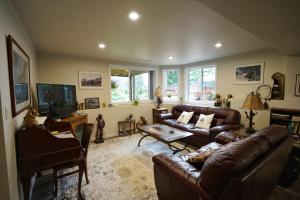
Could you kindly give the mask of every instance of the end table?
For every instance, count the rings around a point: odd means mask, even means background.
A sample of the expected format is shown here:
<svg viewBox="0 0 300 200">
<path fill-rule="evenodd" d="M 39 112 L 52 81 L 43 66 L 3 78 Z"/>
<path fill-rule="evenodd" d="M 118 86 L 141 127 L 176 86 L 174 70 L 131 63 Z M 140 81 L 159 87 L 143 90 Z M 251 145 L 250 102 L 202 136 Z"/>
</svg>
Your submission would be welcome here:
<svg viewBox="0 0 300 200">
<path fill-rule="evenodd" d="M 157 118 L 158 115 L 163 113 L 167 113 L 168 111 L 168 109 L 166 108 L 158 108 L 160 109 L 156 108 L 154 108 L 152 109 L 153 119 L 153 124 L 158 123 L 159 122 Z"/>
<path fill-rule="evenodd" d="M 135 126 L 136 122 L 133 118 L 132 120 L 118 121 L 118 135 L 120 136 L 124 136 L 134 134 L 136 131 Z"/>
</svg>

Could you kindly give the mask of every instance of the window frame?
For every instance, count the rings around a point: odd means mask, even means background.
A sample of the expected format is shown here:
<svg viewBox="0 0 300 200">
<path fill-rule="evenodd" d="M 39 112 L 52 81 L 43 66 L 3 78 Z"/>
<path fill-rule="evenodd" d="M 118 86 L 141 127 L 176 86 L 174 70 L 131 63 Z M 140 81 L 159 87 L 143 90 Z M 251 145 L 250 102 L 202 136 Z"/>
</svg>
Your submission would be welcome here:
<svg viewBox="0 0 300 200">
<path fill-rule="evenodd" d="M 185 102 L 193 104 L 199 104 L 199 103 L 203 105 L 213 106 L 213 100 L 190 100 L 189 97 L 189 71 L 193 69 L 201 69 L 202 73 L 201 72 L 202 80 L 202 92 L 203 90 L 203 69 L 208 68 L 215 68 L 215 90 L 217 94 L 217 64 L 213 63 L 209 63 L 211 64 L 205 64 L 197 66 L 192 66 L 185 68 L 185 74 L 184 72 L 185 78 L 184 76 L 185 81 L 184 88 L 185 91 L 184 96 Z"/>
<path fill-rule="evenodd" d="M 162 85 L 163 97 L 163 101 L 166 102 L 172 103 L 173 102 L 179 102 L 182 95 L 181 94 L 181 69 L 179 68 L 168 68 L 166 69 L 162 69 Z M 168 72 L 166 71 L 177 71 L 178 73 L 178 98 L 173 100 L 169 99 L 169 100 L 164 96 L 166 96 L 164 90 L 165 92 L 165 87 L 166 87 L 165 85 L 164 72 Z"/>
<path fill-rule="evenodd" d="M 157 86 L 157 78 L 158 72 L 157 74 L 158 69 L 154 67 L 144 67 L 129 65 L 110 64 L 109 67 L 109 102 L 112 104 L 118 105 L 125 104 L 123 105 L 131 104 L 135 100 L 131 99 L 132 95 L 132 89 L 133 89 L 131 85 L 130 75 L 132 70 L 143 71 L 148 72 L 149 74 L 149 99 L 147 100 L 139 100 L 139 103 L 151 103 L 155 101 L 152 99 L 151 98 L 151 83 L 150 72 L 153 71 L 154 71 L 153 82 L 153 91 Z M 123 101 L 113 102 L 112 100 L 111 81 L 111 71 L 113 68 L 126 69 L 128 70 L 129 89 L 129 101 Z"/>
</svg>

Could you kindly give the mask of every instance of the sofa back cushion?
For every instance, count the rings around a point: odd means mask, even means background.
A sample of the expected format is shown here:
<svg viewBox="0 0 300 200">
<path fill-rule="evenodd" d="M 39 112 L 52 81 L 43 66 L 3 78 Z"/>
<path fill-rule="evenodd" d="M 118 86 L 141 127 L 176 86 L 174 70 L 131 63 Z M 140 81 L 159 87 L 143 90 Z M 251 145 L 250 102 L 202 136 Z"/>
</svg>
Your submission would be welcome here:
<svg viewBox="0 0 300 200">
<path fill-rule="evenodd" d="M 253 134 L 254 135 L 259 136 L 265 139 L 269 142 L 270 146 L 272 146 L 276 144 L 284 138 L 288 136 L 288 131 L 286 127 L 284 127 L 276 125 L 272 125 L 271 127 L 266 127 L 268 128 L 263 129 L 260 131 Z"/>
<path fill-rule="evenodd" d="M 227 144 L 217 151 L 207 159 L 203 166 L 201 173 L 198 180 L 198 184 L 208 192 L 211 196 L 217 196 L 222 190 L 226 184 L 229 180 L 231 176 L 237 174 L 246 169 L 259 157 L 266 152 L 269 148 L 269 143 L 263 138 L 259 136 L 251 136 L 249 138 L 232 143 Z"/>
<path fill-rule="evenodd" d="M 178 119 L 181 114 L 183 111 L 190 112 L 191 112 L 191 107 L 193 106 L 189 105 L 182 105 L 181 104 L 173 106 L 172 111 L 173 119 Z"/>
<path fill-rule="evenodd" d="M 216 114 L 214 116 L 214 120 L 212 124 L 213 126 L 216 125 L 236 124 L 240 124 L 241 115 L 240 115 L 239 111 L 233 109 L 225 108 L 217 108 L 209 107 L 207 110 L 206 115 L 212 114 Z"/>
</svg>

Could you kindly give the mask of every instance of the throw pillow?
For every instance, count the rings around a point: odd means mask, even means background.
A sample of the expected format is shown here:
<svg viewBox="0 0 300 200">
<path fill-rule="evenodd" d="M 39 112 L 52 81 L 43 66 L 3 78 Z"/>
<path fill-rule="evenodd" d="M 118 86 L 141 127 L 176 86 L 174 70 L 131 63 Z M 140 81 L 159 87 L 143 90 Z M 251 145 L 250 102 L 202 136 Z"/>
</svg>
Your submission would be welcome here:
<svg viewBox="0 0 300 200">
<path fill-rule="evenodd" d="M 190 153 L 186 156 L 187 158 L 187 160 L 186 161 L 190 163 L 203 164 L 207 159 L 210 156 L 224 145 L 214 142 L 212 142 L 202 147 L 198 150 L 196 152 Z"/>
<path fill-rule="evenodd" d="M 212 119 L 213 121 L 214 114 L 207 115 L 201 114 L 199 117 L 199 118 L 195 126 L 195 127 L 209 129 L 211 125 Z"/>
<path fill-rule="evenodd" d="M 192 117 L 194 113 L 195 112 L 189 112 L 183 111 L 177 120 L 177 122 L 183 123 L 184 124 L 188 124 L 188 123 Z"/>
</svg>

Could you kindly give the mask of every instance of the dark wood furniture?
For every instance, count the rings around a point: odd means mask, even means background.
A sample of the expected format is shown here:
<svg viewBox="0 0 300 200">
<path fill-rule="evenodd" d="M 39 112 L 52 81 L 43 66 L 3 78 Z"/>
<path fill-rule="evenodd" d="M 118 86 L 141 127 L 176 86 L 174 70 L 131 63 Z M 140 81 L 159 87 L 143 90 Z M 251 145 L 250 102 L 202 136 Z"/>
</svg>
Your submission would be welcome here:
<svg viewBox="0 0 300 200">
<path fill-rule="evenodd" d="M 86 114 L 73 114 L 72 116 L 62 119 L 63 122 L 67 122 L 71 124 L 72 130 L 72 131 L 74 134 L 75 135 L 77 128 L 82 125 L 87 123 L 88 121 L 88 115 Z"/>
<path fill-rule="evenodd" d="M 78 162 L 79 169 L 78 186 L 78 198 L 81 199 L 81 182 L 83 173 L 84 165 L 80 163 L 81 149 L 80 142 L 74 138 L 59 138 L 53 135 L 47 130 L 45 128 L 37 127 L 33 127 L 33 128 L 22 130 L 16 132 L 16 147 L 18 170 L 23 189 L 24 197 L 25 200 L 30 200 L 33 186 L 32 183 L 32 179 L 35 174 L 41 171 L 53 168 L 58 165 L 65 163 L 72 162 Z"/>
<path fill-rule="evenodd" d="M 167 113 L 168 111 L 168 109 L 166 108 L 153 108 L 152 111 L 153 120 L 153 124 L 158 123 L 159 123 L 158 117 L 160 114 Z"/>
<path fill-rule="evenodd" d="M 136 131 L 135 126 L 136 122 L 133 118 L 132 120 L 118 121 L 118 135 L 121 136 L 125 136 L 129 134 L 130 135 L 135 133 Z"/>
<path fill-rule="evenodd" d="M 295 116 L 299 117 L 300 115 L 300 109 L 295 109 L 279 108 L 275 108 L 275 107 L 270 109 L 270 125 L 273 124 L 275 124 L 285 126 L 288 128 L 290 123 L 294 122 L 293 121 L 293 117 Z M 297 124 L 296 133 L 299 133 L 299 129 L 300 123 L 298 122 Z"/>
<path fill-rule="evenodd" d="M 85 176 L 87 184 L 89 183 L 87 169 L 87 158 L 88 150 L 91 134 L 93 130 L 94 124 L 84 124 L 83 130 L 83 134 L 81 140 L 81 147 L 82 147 L 81 151 L 81 155 L 79 159 L 79 163 L 78 161 L 73 161 L 66 163 L 64 163 L 60 165 L 54 166 L 53 171 L 54 171 L 53 175 L 54 177 L 55 189 L 54 193 L 56 197 L 57 196 L 58 188 L 58 179 L 61 178 L 80 172 L 77 170 L 63 174 L 58 176 L 58 171 L 69 168 L 72 168 L 78 166 L 78 164 L 82 164 L 83 162 L 84 168 Z"/>
<path fill-rule="evenodd" d="M 139 127 L 138 128 L 142 137 L 139 141 L 138 146 L 139 147 L 142 140 L 146 137 L 150 136 L 168 145 L 168 147 L 173 151 L 173 155 L 181 151 L 186 150 L 190 151 L 187 149 L 188 143 L 185 143 L 184 147 L 183 148 L 179 148 L 172 145 L 172 143 L 179 141 L 183 139 L 188 138 L 194 134 L 189 132 L 184 131 L 161 124 L 155 124 L 151 125 L 146 125 Z"/>
</svg>

